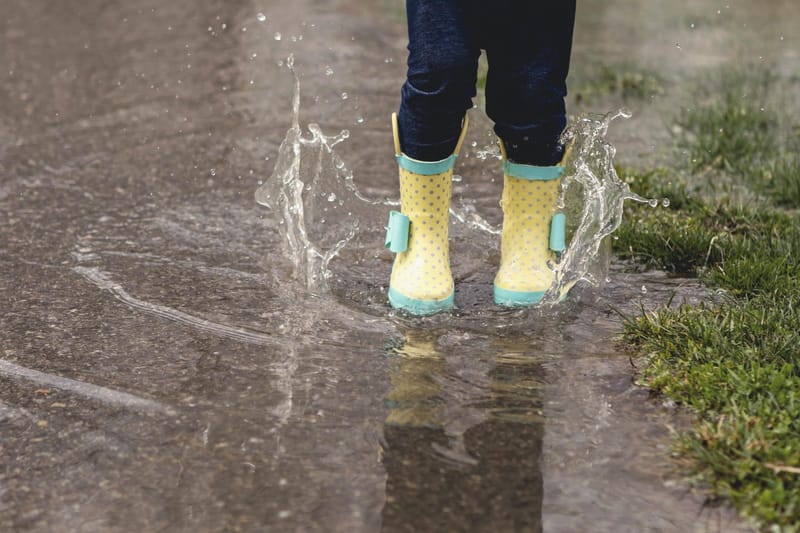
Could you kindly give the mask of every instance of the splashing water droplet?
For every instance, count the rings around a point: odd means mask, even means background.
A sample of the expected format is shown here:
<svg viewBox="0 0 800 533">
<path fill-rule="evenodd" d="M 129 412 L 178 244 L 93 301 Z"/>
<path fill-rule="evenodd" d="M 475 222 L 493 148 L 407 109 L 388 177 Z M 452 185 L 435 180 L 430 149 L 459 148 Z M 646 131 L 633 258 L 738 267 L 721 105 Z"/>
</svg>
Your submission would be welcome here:
<svg viewBox="0 0 800 533">
<path fill-rule="evenodd" d="M 280 32 L 276 32 L 274 35 L 274 40 L 276 41 L 280 41 L 282 40 L 282 36 Z"/>
<path fill-rule="evenodd" d="M 452 181 L 458 183 L 462 181 L 462 176 L 457 174 L 453 174 L 452 177 Z"/>
<path fill-rule="evenodd" d="M 349 137 L 347 129 L 334 136 L 326 136 L 315 123 L 308 126 L 309 136 L 305 136 L 299 125 L 299 78 L 293 68 L 293 55 L 286 60 L 295 81 L 292 103 L 292 125 L 280 147 L 273 173 L 256 192 L 256 202 L 271 208 L 275 220 L 269 224 L 269 229 L 277 228 L 284 256 L 293 264 L 294 278 L 311 290 L 327 291 L 327 281 L 333 276 L 328 270 L 328 263 L 355 238 L 380 225 L 386 214 L 386 207 L 400 205 L 397 201 L 371 201 L 361 196 L 354 184 L 353 175 L 334 151 L 336 145 Z M 621 110 L 603 117 L 584 115 L 573 119 L 561 139 L 572 148 L 567 161 L 558 200 L 568 218 L 568 231 L 572 236 L 568 248 L 551 264 L 553 281 L 543 300 L 544 305 L 554 305 L 579 281 L 598 286 L 606 278 L 610 251 L 604 245 L 622 221 L 624 200 L 632 200 L 652 205 L 651 200 L 635 195 L 624 181 L 620 180 L 614 167 L 615 148 L 605 140 L 611 121 L 631 115 L 629 111 Z M 475 205 L 462 203 L 450 209 L 451 215 L 470 230 L 490 236 L 499 243 L 500 229 L 486 222 L 476 211 Z M 478 157 L 501 159 L 499 147 L 492 142 Z M 340 214 L 339 221 L 331 215 L 335 209 Z"/>
<path fill-rule="evenodd" d="M 671 203 L 669 198 L 663 198 L 662 202 L 662 206 L 665 208 L 667 208 L 670 206 L 670 202 Z"/>
<path fill-rule="evenodd" d="M 641 290 L 642 293 L 645 294 L 649 291 L 645 285 L 642 285 Z"/>
<path fill-rule="evenodd" d="M 211 168 L 210 171 L 209 170 L 211 176 L 215 176 L 216 174 L 216 170 L 213 168 Z"/>
<path fill-rule="evenodd" d="M 329 77 L 333 75 L 334 73 L 334 71 L 332 67 L 328 65 L 325 69 L 325 75 Z"/>
<path fill-rule="evenodd" d="M 300 99 L 300 84 L 298 75 L 294 68 L 294 58 L 291 54 L 286 61 L 294 79 L 294 89 L 292 101 L 292 124 L 281 144 L 272 175 L 256 191 L 255 198 L 258 203 L 271 209 L 275 219 L 271 228 L 277 227 L 283 254 L 293 265 L 293 277 L 311 291 L 327 292 L 327 284 L 332 275 L 328 268 L 329 263 L 357 234 L 360 226 L 369 227 L 386 213 L 383 203 L 369 201 L 359 194 L 353 180 L 353 175 L 334 151 L 335 146 L 349 137 L 347 129 L 334 136 L 326 136 L 317 124 L 308 124 L 309 137 L 304 135 L 299 123 Z M 347 212 L 348 216 L 336 222 L 324 215 L 331 210 L 331 204 L 342 213 Z M 328 202 L 319 205 L 320 196 Z"/>
<path fill-rule="evenodd" d="M 347 92 L 342 92 L 341 94 L 341 98 L 342 100 L 346 100 L 350 97 L 349 96 Z"/>
<path fill-rule="evenodd" d="M 365 120 L 364 118 L 359 116 L 358 118 L 357 116 L 356 122 L 359 124 L 363 124 Z"/>
<path fill-rule="evenodd" d="M 257 20 L 260 22 L 264 22 L 266 21 L 266 17 L 264 14 L 264 13 L 259 12 L 257 15 Z"/>
</svg>

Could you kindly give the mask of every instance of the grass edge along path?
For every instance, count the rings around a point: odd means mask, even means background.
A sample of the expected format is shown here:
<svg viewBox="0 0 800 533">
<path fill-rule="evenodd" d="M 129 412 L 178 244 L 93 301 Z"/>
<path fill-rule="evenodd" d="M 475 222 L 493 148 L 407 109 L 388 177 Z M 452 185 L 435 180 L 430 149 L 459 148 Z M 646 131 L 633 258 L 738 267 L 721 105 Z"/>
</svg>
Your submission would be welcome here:
<svg viewBox="0 0 800 533">
<path fill-rule="evenodd" d="M 725 291 L 719 303 L 664 309 L 627 319 L 623 339 L 646 355 L 640 382 L 691 408 L 697 414 L 695 426 L 677 438 L 677 453 L 687 461 L 696 481 L 708 487 L 712 495 L 729 499 L 745 517 L 751 518 L 765 530 L 800 531 L 800 323 L 800 221 L 797 216 L 773 208 L 757 209 L 706 204 L 665 179 L 665 171 L 650 171 L 635 177 L 633 186 L 647 195 L 669 197 L 673 210 L 631 206 L 615 243 L 616 254 L 666 271 L 696 274 L 705 284 Z"/>
</svg>

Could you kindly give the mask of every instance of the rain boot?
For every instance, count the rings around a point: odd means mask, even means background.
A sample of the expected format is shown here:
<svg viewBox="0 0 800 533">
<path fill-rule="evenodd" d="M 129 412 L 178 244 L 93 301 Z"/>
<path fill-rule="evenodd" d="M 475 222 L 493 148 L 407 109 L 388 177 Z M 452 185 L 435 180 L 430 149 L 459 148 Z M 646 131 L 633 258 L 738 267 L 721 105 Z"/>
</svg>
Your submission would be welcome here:
<svg viewBox="0 0 800 533">
<path fill-rule="evenodd" d="M 393 113 L 392 122 L 396 155 L 399 167 L 401 211 L 391 211 L 387 230 L 386 247 L 397 254 L 393 265 L 388 296 L 392 306 L 415 315 L 428 315 L 452 308 L 454 297 L 454 285 L 449 262 L 448 236 L 449 212 L 454 164 L 467 129 L 466 117 L 454 153 L 443 161 L 427 162 L 415 160 L 401 153 L 397 117 Z"/>
<path fill-rule="evenodd" d="M 504 163 L 504 188 L 502 196 L 502 207 L 504 215 L 501 246 L 501 264 L 494 281 L 494 296 L 496 304 L 511 307 L 528 306 L 538 303 L 553 283 L 554 272 L 551 266 L 555 259 L 555 252 L 565 251 L 565 215 L 557 210 L 557 202 L 566 156 L 558 166 L 536 166 L 513 163 L 507 159 L 504 147 L 500 142 Z"/>
</svg>

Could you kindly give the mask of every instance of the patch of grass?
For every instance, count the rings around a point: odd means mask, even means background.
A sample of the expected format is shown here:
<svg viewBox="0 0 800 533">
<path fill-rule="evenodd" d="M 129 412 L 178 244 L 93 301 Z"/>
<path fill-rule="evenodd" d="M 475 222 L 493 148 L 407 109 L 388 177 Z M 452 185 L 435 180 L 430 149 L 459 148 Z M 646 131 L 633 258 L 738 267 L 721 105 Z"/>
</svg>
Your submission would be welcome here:
<svg viewBox="0 0 800 533">
<path fill-rule="evenodd" d="M 800 216 L 784 209 L 800 207 L 800 162 L 794 138 L 781 134 L 783 117 L 769 109 L 775 77 L 768 72 L 736 70 L 715 75 L 707 89 L 698 92 L 696 103 L 677 117 L 676 141 L 679 152 L 689 158 L 688 176 L 669 169 L 641 170 L 619 169 L 634 192 L 650 198 L 669 198 L 670 208 L 654 209 L 640 204 L 627 204 L 624 220 L 613 241 L 616 253 L 641 265 L 698 276 L 706 284 L 723 290 L 724 297 L 714 304 L 662 310 L 626 320 L 624 339 L 647 356 L 641 382 L 692 408 L 698 416 L 693 428 L 679 437 L 676 451 L 690 462 L 693 473 L 713 494 L 727 498 L 746 516 L 754 518 L 765 531 L 800 531 L 800 259 Z M 740 206 L 721 196 L 703 196 L 721 183 L 743 188 L 757 201 Z"/>
<path fill-rule="evenodd" d="M 626 339 L 649 355 L 642 378 L 645 383 L 693 408 L 699 418 L 694 428 L 680 437 L 677 452 L 692 459 L 692 468 L 698 480 L 707 485 L 715 495 L 726 497 L 746 515 L 765 525 L 794 527 L 800 515 L 800 410 L 800 361 L 798 357 L 800 322 L 800 291 L 796 285 L 780 296 L 762 295 L 743 302 L 731 300 L 715 306 L 665 310 L 629 321 L 626 326 Z"/>
<path fill-rule="evenodd" d="M 726 296 L 719 304 L 662 310 L 626 320 L 624 339 L 647 355 L 647 362 L 641 377 L 645 384 L 692 408 L 698 414 L 694 428 L 680 436 L 676 451 L 691 459 L 693 473 L 716 495 L 727 498 L 745 514 L 764 525 L 791 532 L 800 521 L 800 261 L 800 218 L 775 208 L 758 210 L 749 207 L 708 204 L 679 190 L 669 192 L 683 204 L 681 210 L 631 206 L 615 243 L 618 255 L 630 257 L 662 269 L 699 275 L 706 284 L 724 289 Z M 661 173 L 633 175 L 628 181 L 641 186 L 645 194 L 664 191 L 651 181 Z"/>
<path fill-rule="evenodd" d="M 758 166 L 775 156 L 778 145 L 778 113 L 773 109 L 772 90 L 778 79 L 769 69 L 742 69 L 724 70 L 708 80 L 703 80 L 693 96 L 692 104 L 681 111 L 676 120 L 676 139 L 679 150 L 688 155 L 691 171 L 722 171 L 740 176 L 758 174 Z"/>
<path fill-rule="evenodd" d="M 600 64 L 591 68 L 576 79 L 572 86 L 571 92 L 578 103 L 608 97 L 616 97 L 625 100 L 640 100 L 664 93 L 664 83 L 662 77 L 656 73 L 638 66 L 629 64 L 613 65 Z"/>
<path fill-rule="evenodd" d="M 662 168 L 650 169 L 618 168 L 616 170 L 618 175 L 622 177 L 630 187 L 633 192 L 645 198 L 666 199 L 671 209 L 682 209 L 698 205 L 700 202 L 696 195 L 690 193 L 682 177 L 674 170 Z"/>
<path fill-rule="evenodd" d="M 792 207 L 796 208 L 800 207 L 800 158 L 795 151 L 792 155 L 786 154 L 781 155 L 777 160 L 771 162 L 766 165 L 766 181 L 764 184 L 764 189 L 771 197 L 776 204 L 786 207 Z"/>
</svg>

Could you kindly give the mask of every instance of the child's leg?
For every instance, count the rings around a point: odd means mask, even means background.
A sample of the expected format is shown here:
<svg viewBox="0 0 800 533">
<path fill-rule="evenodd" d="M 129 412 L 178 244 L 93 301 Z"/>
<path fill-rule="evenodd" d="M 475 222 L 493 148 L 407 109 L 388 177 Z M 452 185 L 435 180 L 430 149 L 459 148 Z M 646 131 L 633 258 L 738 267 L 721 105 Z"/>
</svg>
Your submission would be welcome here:
<svg viewBox="0 0 800 533">
<path fill-rule="evenodd" d="M 406 5 L 408 19 L 409 49 L 407 80 L 402 89 L 402 100 L 398 116 L 401 147 L 404 154 L 414 159 L 422 161 L 439 161 L 452 155 L 460 133 L 465 112 L 472 107 L 477 73 L 477 60 L 480 53 L 475 32 L 471 27 L 473 22 L 471 3 L 463 0 L 407 0 Z"/>
<path fill-rule="evenodd" d="M 504 305 L 530 305 L 539 301 L 553 282 L 553 272 L 549 265 L 554 259 L 554 251 L 563 251 L 563 215 L 556 215 L 564 148 L 558 140 L 566 124 L 565 96 L 575 10 L 575 0 L 556 0 L 546 3 L 517 3 L 510 0 L 496 0 L 492 7 L 487 39 L 489 70 L 487 81 L 487 113 L 495 122 L 495 128 L 504 148 L 504 188 L 502 200 L 504 215 L 500 268 L 494 282 L 495 302 Z"/>
<path fill-rule="evenodd" d="M 453 307 L 454 286 L 449 262 L 448 233 L 451 184 L 456 152 L 466 126 L 464 119 L 465 111 L 472 106 L 479 51 L 470 30 L 463 0 L 407 0 L 409 39 L 408 79 L 402 90 L 402 100 L 399 115 L 393 123 L 400 180 L 401 212 L 391 214 L 386 245 L 397 253 L 389 285 L 389 300 L 392 305 L 414 314 L 430 314 Z"/>
<path fill-rule="evenodd" d="M 495 131 L 505 145 L 508 159 L 516 163 L 545 166 L 557 164 L 562 159 L 563 149 L 558 140 L 566 124 L 566 113 L 564 101 L 571 49 L 576 0 L 552 0 L 548 2 L 517 2 L 513 0 L 496 0 L 487 12 L 487 56 L 489 63 L 486 91 L 488 116 L 495 122 Z"/>
</svg>

